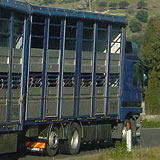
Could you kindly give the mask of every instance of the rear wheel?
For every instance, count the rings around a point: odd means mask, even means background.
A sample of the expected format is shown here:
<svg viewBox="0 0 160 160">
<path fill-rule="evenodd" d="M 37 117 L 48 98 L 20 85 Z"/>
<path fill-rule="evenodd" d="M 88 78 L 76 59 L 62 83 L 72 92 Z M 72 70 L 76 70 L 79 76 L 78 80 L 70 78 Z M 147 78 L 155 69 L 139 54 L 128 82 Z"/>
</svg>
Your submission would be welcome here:
<svg viewBox="0 0 160 160">
<path fill-rule="evenodd" d="M 80 148 L 81 138 L 81 130 L 80 126 L 76 123 L 73 123 L 70 127 L 69 131 L 68 132 L 68 140 L 66 140 L 62 142 L 61 142 L 60 146 L 62 147 L 60 147 L 61 153 L 69 154 L 73 154 L 72 155 L 78 154 Z"/>
<path fill-rule="evenodd" d="M 49 135 L 48 142 L 46 144 L 46 152 L 48 156 L 55 156 L 57 154 L 59 147 L 59 133 L 57 128 L 53 128 Z"/>
</svg>

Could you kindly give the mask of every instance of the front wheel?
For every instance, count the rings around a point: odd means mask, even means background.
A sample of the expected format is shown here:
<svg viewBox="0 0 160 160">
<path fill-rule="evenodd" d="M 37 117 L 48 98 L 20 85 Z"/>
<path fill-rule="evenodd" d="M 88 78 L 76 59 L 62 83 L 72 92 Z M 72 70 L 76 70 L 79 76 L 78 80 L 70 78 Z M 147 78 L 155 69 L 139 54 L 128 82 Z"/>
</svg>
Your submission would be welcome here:
<svg viewBox="0 0 160 160">
<path fill-rule="evenodd" d="M 80 148 L 81 138 L 81 130 L 80 126 L 76 123 L 73 123 L 70 127 L 70 128 L 68 132 L 68 139 L 60 143 L 60 147 L 61 153 L 69 154 L 73 155 L 78 154 Z"/>
</svg>

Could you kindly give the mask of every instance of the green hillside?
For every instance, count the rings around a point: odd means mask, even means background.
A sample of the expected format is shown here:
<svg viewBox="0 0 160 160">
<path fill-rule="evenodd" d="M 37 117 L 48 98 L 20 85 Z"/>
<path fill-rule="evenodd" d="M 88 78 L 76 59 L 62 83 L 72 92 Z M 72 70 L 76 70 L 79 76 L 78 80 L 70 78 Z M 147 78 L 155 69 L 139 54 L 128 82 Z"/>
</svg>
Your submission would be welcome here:
<svg viewBox="0 0 160 160">
<path fill-rule="evenodd" d="M 104 0 L 22 0 L 20 1 L 25 1 L 32 4 L 37 5 L 47 6 L 59 8 L 78 9 L 79 9 L 79 5 L 81 1 L 86 1 L 88 4 L 88 6 L 83 8 L 82 10 L 84 10 L 96 12 L 100 12 L 109 14 L 113 14 L 122 15 L 126 16 L 128 23 L 129 24 L 130 24 L 131 20 L 136 18 L 137 11 L 144 10 L 146 11 L 148 15 L 148 19 L 152 17 L 159 16 L 160 16 L 160 5 L 159 0 L 151 0 L 153 1 L 147 0 Z M 142 27 L 141 26 L 141 30 L 137 32 L 132 32 L 129 27 L 130 26 L 128 24 L 127 31 L 127 37 L 130 39 L 135 39 L 135 41 L 142 39 L 143 35 L 146 25 L 146 23 L 140 22 Z M 139 1 L 143 1 L 147 4 L 146 5 L 144 9 L 138 9 L 137 5 Z M 124 9 L 120 9 L 119 4 L 121 2 L 123 2 L 124 1 L 128 3 L 128 6 Z M 116 7 L 111 8 L 112 4 L 116 4 Z M 139 43 L 141 42 L 136 42 Z"/>
</svg>

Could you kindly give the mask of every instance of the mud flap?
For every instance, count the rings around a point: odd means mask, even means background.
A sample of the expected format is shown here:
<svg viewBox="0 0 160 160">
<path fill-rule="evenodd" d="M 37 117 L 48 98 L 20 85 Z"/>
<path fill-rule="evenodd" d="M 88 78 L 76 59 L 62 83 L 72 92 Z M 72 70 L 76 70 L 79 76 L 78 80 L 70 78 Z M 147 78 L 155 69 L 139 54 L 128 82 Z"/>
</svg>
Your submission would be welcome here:
<svg viewBox="0 0 160 160">
<path fill-rule="evenodd" d="M 1 142 L 0 149 L 0 154 L 8 153 L 17 152 L 17 136 L 18 138 L 17 133 L 10 133 L 8 134 L 0 134 L 0 144 Z"/>
</svg>

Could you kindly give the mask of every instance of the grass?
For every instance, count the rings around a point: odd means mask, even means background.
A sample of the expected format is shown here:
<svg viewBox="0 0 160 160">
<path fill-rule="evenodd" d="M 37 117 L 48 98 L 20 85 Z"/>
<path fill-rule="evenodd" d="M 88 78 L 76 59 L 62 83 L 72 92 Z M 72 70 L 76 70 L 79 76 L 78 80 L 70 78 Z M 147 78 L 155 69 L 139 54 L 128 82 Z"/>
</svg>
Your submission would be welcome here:
<svg viewBox="0 0 160 160">
<path fill-rule="evenodd" d="M 160 160 L 160 147 L 146 148 L 141 148 L 137 147 L 132 149 L 132 152 L 127 152 L 126 143 L 124 142 L 123 141 L 121 145 L 120 142 L 116 142 L 114 150 L 110 152 L 103 152 L 96 155 L 84 158 L 81 160 Z M 160 119 L 154 119 L 152 120 L 144 120 L 142 124 L 142 128 L 153 128 L 160 127 Z"/>
<path fill-rule="evenodd" d="M 87 157 L 81 160 L 160 160 L 160 147 L 155 147 L 153 148 L 137 148 L 132 150 L 132 152 L 127 152 L 120 154 L 117 153 L 117 151 L 108 152 L 104 153 L 100 153 L 99 155 L 92 157 Z"/>
<path fill-rule="evenodd" d="M 159 128 L 160 126 L 160 120 L 143 120 L 142 124 L 142 128 Z"/>
</svg>

